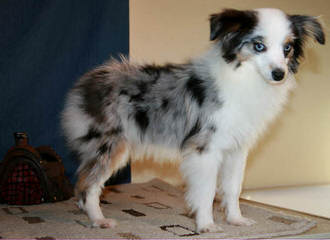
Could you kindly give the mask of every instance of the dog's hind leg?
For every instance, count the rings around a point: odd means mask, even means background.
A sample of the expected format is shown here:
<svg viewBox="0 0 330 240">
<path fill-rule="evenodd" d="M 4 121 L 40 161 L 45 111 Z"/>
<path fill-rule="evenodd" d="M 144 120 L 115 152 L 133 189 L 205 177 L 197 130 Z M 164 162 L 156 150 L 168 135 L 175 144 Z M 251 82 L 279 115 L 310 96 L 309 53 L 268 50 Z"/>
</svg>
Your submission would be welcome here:
<svg viewBox="0 0 330 240">
<path fill-rule="evenodd" d="M 203 153 L 197 152 L 187 156 L 182 163 L 181 170 L 187 182 L 186 200 L 188 205 L 191 209 L 192 213 L 195 213 L 196 223 L 196 228 L 198 232 L 221 232 L 222 230 L 220 226 L 214 223 L 213 214 L 213 202 L 215 194 L 216 188 L 218 169 L 221 162 L 218 155 L 214 152 L 207 152 Z"/>
<path fill-rule="evenodd" d="M 97 157 L 81 166 L 78 171 L 78 180 L 75 188 L 77 197 L 79 198 L 79 206 L 86 212 L 93 224 L 93 226 L 97 226 L 103 228 L 110 228 L 116 226 L 116 221 L 112 219 L 106 219 L 103 214 L 99 205 L 99 197 L 105 182 L 113 173 L 127 164 L 129 157 L 129 153 L 128 144 L 124 141 L 104 143 L 98 148 Z"/>
</svg>

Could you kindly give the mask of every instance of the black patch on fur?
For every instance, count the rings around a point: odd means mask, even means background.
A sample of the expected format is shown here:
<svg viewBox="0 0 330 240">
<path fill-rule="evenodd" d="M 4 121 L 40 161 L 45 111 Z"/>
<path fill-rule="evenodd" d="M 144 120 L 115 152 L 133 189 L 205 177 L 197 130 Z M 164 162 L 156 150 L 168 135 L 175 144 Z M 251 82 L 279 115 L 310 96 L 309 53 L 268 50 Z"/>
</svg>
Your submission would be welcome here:
<svg viewBox="0 0 330 240">
<path fill-rule="evenodd" d="M 211 125 L 209 128 L 209 130 L 213 133 L 215 133 L 217 129 L 215 125 Z"/>
<path fill-rule="evenodd" d="M 183 148 L 188 140 L 194 136 L 196 136 L 201 130 L 201 124 L 199 119 L 198 119 L 195 124 L 190 130 L 186 136 L 184 138 L 181 144 L 181 148 Z"/>
<path fill-rule="evenodd" d="M 117 127 L 115 128 L 114 128 L 106 132 L 106 135 L 110 137 L 113 136 L 115 136 L 121 133 L 122 133 L 123 129 L 121 127 Z"/>
<path fill-rule="evenodd" d="M 87 142 L 91 140 L 96 138 L 100 138 L 102 136 L 101 132 L 100 132 L 96 129 L 92 127 L 93 128 L 90 128 L 86 135 L 80 138 L 82 141 Z"/>
<path fill-rule="evenodd" d="M 133 95 L 131 96 L 130 101 L 131 102 L 143 102 L 144 100 L 144 94 L 142 93 L 138 93 L 140 94 Z"/>
<path fill-rule="evenodd" d="M 141 95 L 142 93 L 142 95 L 146 93 L 148 89 L 148 84 L 145 82 L 139 82 L 137 85 L 138 88 L 140 92 Z"/>
<path fill-rule="evenodd" d="M 171 91 L 175 90 L 177 87 L 175 86 L 170 86 L 168 90 Z"/>
<path fill-rule="evenodd" d="M 153 76 L 159 78 L 159 77 L 162 72 L 165 73 L 170 73 L 177 69 L 181 69 L 181 67 L 180 65 L 170 64 L 160 65 L 152 64 L 150 65 L 145 65 L 141 67 L 141 71 L 151 76 Z"/>
<path fill-rule="evenodd" d="M 141 130 L 142 132 L 146 132 L 145 131 L 149 124 L 149 119 L 147 114 L 147 110 L 139 109 L 137 109 L 137 110 L 134 117 L 135 117 L 135 120 L 137 124 Z"/>
<path fill-rule="evenodd" d="M 205 99 L 206 95 L 206 90 L 204 86 L 203 87 L 203 82 L 201 79 L 194 75 L 192 75 L 188 80 L 186 86 L 187 90 L 191 93 L 192 97 L 195 98 L 199 106 L 201 106 L 203 103 Z"/>
<path fill-rule="evenodd" d="M 119 94 L 120 95 L 128 95 L 128 94 L 127 90 L 121 90 Z"/>
<path fill-rule="evenodd" d="M 147 74 L 153 78 L 155 80 L 159 78 L 160 77 L 160 73 L 161 69 L 159 66 L 155 65 L 146 65 L 142 67 L 141 66 L 141 71 Z"/>
<path fill-rule="evenodd" d="M 150 65 L 145 65 L 140 68 L 141 71 L 146 74 L 151 78 L 149 80 L 152 82 L 147 82 L 151 84 L 151 85 L 156 84 L 159 79 L 161 74 L 164 73 L 170 73 L 174 71 L 172 70 L 179 68 L 179 66 L 178 65 L 170 64 L 160 65 L 152 64 L 148 64 Z"/>
<path fill-rule="evenodd" d="M 139 90 L 139 93 L 135 95 L 131 96 L 130 102 L 131 101 L 136 102 L 140 102 L 144 101 L 144 97 L 147 92 L 149 89 L 149 87 L 147 83 L 142 81 L 138 83 L 137 86 Z"/>
<path fill-rule="evenodd" d="M 231 62 L 235 60 L 237 52 L 239 49 L 243 39 L 252 32 L 254 28 L 257 24 L 257 13 L 254 11 L 243 11 L 232 9 L 227 9 L 222 12 L 217 14 L 212 14 L 210 17 L 210 40 L 217 40 L 222 43 L 223 57 L 227 62 Z"/>
<path fill-rule="evenodd" d="M 201 154 L 205 151 L 206 147 L 207 146 L 202 145 L 204 146 L 199 146 L 195 149 L 197 150 L 199 154 Z"/>
<path fill-rule="evenodd" d="M 140 67 L 141 72 L 145 73 L 146 74 L 150 77 L 148 81 L 147 82 L 149 87 L 157 83 L 160 78 L 161 74 L 170 74 L 174 72 L 175 70 L 182 69 L 182 65 L 177 64 L 167 64 L 163 65 L 149 64 L 150 65 L 145 65 Z"/>
<path fill-rule="evenodd" d="M 81 84 L 76 87 L 81 91 L 83 99 L 83 104 L 82 102 L 81 108 L 88 114 L 93 117 L 99 122 L 103 122 L 105 118 L 104 113 L 101 111 L 106 104 L 109 97 L 113 89 L 112 85 L 106 85 L 104 81 L 109 73 L 105 70 L 101 69 L 97 69 L 87 74 Z"/>
<path fill-rule="evenodd" d="M 107 143 L 105 143 L 101 145 L 98 149 L 98 154 L 101 155 L 105 154 L 106 153 L 111 151 L 111 146 L 112 148 L 111 144 L 109 147 Z"/>
<path fill-rule="evenodd" d="M 86 202 L 86 194 L 87 196 L 86 191 L 82 191 L 80 194 L 80 198 L 82 199 L 84 205 Z"/>
<path fill-rule="evenodd" d="M 167 109 L 169 102 L 169 100 L 168 99 L 164 99 L 163 98 L 161 107 L 163 110 Z"/>
<path fill-rule="evenodd" d="M 145 95 L 149 90 L 151 86 L 148 82 L 144 82 L 142 81 L 137 83 L 137 87 L 139 91 L 139 93 L 131 96 L 130 98 L 130 102 L 143 102 L 145 99 Z"/>
<path fill-rule="evenodd" d="M 296 73 L 299 65 L 299 61 L 304 55 L 303 50 L 304 44 L 306 41 L 308 36 L 312 37 L 321 44 L 325 44 L 325 36 L 321 24 L 314 18 L 309 16 L 297 15 L 289 15 L 288 17 L 291 22 L 292 31 L 295 37 L 293 42 L 293 46 L 294 50 L 293 55 L 289 61 L 289 68 L 291 72 Z"/>
</svg>

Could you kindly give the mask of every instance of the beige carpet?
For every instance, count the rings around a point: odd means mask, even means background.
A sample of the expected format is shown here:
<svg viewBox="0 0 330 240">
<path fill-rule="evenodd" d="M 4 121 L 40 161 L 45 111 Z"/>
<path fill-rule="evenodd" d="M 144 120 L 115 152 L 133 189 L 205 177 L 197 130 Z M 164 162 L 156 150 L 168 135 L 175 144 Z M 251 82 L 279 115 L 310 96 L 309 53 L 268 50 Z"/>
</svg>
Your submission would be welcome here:
<svg viewBox="0 0 330 240">
<path fill-rule="evenodd" d="M 28 206 L 16 206 L 0 205 L 0 237 L 5 238 L 101 238 L 238 238 L 265 238 L 294 235 L 306 231 L 315 226 L 316 222 L 300 217 L 286 215 L 249 204 L 241 204 L 241 208 L 244 215 L 257 221 L 257 225 L 246 227 L 229 226 L 224 220 L 222 212 L 215 210 L 216 221 L 222 225 L 224 232 L 220 233 L 209 233 L 199 234 L 194 231 L 194 221 L 185 215 L 183 192 L 159 180 L 155 180 L 143 184 L 129 184 L 116 186 L 106 193 L 101 205 L 105 216 L 117 219 L 120 225 L 113 229 L 107 229 L 91 228 L 87 216 L 76 207 L 74 199 L 57 203 Z M 216 204 L 215 209 L 220 208 Z"/>
</svg>

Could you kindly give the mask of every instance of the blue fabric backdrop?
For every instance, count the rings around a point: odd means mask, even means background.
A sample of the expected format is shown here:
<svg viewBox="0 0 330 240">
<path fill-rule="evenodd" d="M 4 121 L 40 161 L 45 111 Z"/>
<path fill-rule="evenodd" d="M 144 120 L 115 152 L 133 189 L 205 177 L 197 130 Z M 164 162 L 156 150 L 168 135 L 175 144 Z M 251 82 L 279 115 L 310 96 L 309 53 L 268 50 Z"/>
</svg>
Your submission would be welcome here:
<svg viewBox="0 0 330 240">
<path fill-rule="evenodd" d="M 70 154 L 60 133 L 59 114 L 63 107 L 65 95 L 75 80 L 85 72 L 102 63 L 111 56 L 118 57 L 119 52 L 128 55 L 129 45 L 129 0 L 0 0 L 0 7 L 0 157 L 2 159 L 9 147 L 14 144 L 13 131 L 26 131 L 30 138 L 30 144 L 34 146 L 43 145 L 51 145 L 63 159 L 67 175 L 73 180 L 78 163 Z M 130 182 L 130 172 L 129 167 L 121 173 L 120 181 Z"/>
</svg>

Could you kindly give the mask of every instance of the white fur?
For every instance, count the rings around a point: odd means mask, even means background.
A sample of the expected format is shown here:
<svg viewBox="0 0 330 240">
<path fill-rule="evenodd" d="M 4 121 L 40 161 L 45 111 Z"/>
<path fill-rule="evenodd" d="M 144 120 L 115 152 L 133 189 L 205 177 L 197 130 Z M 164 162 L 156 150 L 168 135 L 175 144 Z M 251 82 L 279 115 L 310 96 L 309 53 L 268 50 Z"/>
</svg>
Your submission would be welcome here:
<svg viewBox="0 0 330 240">
<path fill-rule="evenodd" d="M 210 199 L 214 199 L 216 178 L 220 178 L 223 193 L 222 206 L 226 209 L 227 221 L 235 225 L 251 225 L 255 221 L 242 217 L 239 207 L 239 201 L 248 151 L 255 143 L 258 138 L 266 129 L 269 122 L 275 118 L 282 109 L 287 100 L 289 92 L 295 87 L 295 77 L 289 73 L 283 54 L 282 46 L 285 39 L 291 33 L 288 29 L 289 24 L 282 12 L 274 9 L 260 9 L 260 24 L 256 31 L 258 35 L 266 36 L 268 51 L 257 56 L 250 56 L 248 60 L 243 62 L 237 70 L 233 64 L 227 64 L 224 59 L 219 56 L 213 56 L 218 53 L 212 49 L 202 57 L 202 61 L 210 60 L 211 71 L 218 80 L 218 86 L 221 91 L 224 104 L 223 108 L 212 117 L 217 120 L 219 129 L 213 139 L 214 150 L 210 155 L 214 154 L 214 157 L 205 156 L 205 159 L 190 159 L 182 163 L 181 171 L 190 183 L 191 190 L 187 192 L 187 200 L 192 210 L 197 212 L 196 221 L 198 231 L 212 231 L 213 222 L 210 203 Z M 271 77 L 271 72 L 274 67 L 281 67 L 286 70 L 286 79 L 277 84 L 272 84 Z M 199 179 L 194 177 L 194 171 L 198 171 Z"/>
</svg>

